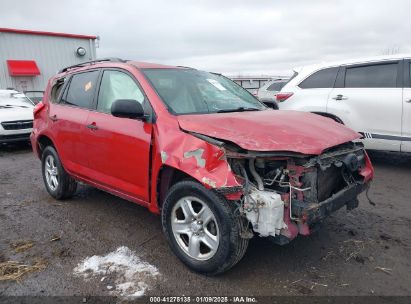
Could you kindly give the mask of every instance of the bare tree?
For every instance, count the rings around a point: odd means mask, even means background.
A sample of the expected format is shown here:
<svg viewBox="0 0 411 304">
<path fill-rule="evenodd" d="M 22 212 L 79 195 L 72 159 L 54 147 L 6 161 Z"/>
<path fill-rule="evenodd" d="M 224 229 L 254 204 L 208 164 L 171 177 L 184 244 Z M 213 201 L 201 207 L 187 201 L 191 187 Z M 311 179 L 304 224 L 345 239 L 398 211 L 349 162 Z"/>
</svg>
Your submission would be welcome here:
<svg viewBox="0 0 411 304">
<path fill-rule="evenodd" d="M 400 47 L 395 45 L 394 46 L 386 48 L 381 51 L 381 55 L 392 55 L 399 54 L 400 52 Z"/>
</svg>

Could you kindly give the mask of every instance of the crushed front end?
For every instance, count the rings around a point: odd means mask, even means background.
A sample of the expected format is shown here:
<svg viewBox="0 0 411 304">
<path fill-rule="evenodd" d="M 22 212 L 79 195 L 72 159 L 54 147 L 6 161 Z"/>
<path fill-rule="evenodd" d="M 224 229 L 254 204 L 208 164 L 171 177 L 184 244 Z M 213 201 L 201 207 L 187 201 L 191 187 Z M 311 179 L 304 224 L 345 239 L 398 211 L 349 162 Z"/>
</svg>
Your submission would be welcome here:
<svg viewBox="0 0 411 304">
<path fill-rule="evenodd" d="M 226 150 L 227 161 L 236 177 L 243 186 L 243 195 L 238 202 L 240 214 L 245 222 L 243 233 L 244 237 L 252 237 L 251 229 L 260 236 L 271 237 L 276 243 L 284 244 L 295 238 L 298 234 L 309 235 L 317 224 L 333 212 L 345 206 L 348 211 L 358 206 L 358 195 L 368 187 L 373 175 L 373 169 L 370 161 L 362 145 L 358 143 L 349 142 L 327 150 L 320 155 L 310 156 L 296 153 L 236 151 Z"/>
</svg>

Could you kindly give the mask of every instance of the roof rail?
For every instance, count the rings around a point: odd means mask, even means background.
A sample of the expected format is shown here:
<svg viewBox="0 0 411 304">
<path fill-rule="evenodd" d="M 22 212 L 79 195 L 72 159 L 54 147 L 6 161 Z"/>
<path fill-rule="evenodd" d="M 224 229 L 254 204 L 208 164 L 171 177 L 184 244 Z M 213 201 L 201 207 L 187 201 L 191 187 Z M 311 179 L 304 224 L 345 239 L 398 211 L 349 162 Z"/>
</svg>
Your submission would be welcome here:
<svg viewBox="0 0 411 304">
<path fill-rule="evenodd" d="M 90 61 L 84 62 L 74 65 L 68 66 L 60 70 L 59 73 L 62 73 L 74 68 L 83 67 L 89 65 L 95 64 L 101 62 L 119 62 L 124 63 L 128 61 L 119 58 L 109 57 L 111 58 L 106 58 L 98 59 Z"/>
</svg>

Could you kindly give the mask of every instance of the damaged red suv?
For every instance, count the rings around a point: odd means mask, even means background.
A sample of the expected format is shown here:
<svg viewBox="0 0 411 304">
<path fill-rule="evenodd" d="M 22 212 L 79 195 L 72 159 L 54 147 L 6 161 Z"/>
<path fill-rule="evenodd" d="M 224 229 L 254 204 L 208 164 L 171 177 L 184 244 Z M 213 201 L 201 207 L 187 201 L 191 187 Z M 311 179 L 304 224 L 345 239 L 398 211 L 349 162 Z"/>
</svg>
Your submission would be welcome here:
<svg viewBox="0 0 411 304">
<path fill-rule="evenodd" d="M 74 195 L 78 180 L 144 206 L 161 216 L 163 230 L 172 250 L 189 267 L 203 274 L 217 274 L 227 270 L 240 261 L 246 250 L 250 238 L 256 235 L 269 238 L 279 244 L 286 244 L 299 235 L 309 235 L 315 225 L 344 205 L 348 210 L 358 206 L 357 196 L 366 189 L 373 176 L 373 169 L 369 159 L 361 144 L 355 142 L 361 135 L 330 119 L 307 113 L 270 110 L 245 90 L 222 75 L 200 71 L 195 69 L 112 59 L 105 59 L 65 68 L 50 80 L 43 100 L 34 110 L 35 119 L 31 139 L 34 152 L 42 161 L 42 173 L 46 189 L 55 199 L 65 199 Z"/>
</svg>

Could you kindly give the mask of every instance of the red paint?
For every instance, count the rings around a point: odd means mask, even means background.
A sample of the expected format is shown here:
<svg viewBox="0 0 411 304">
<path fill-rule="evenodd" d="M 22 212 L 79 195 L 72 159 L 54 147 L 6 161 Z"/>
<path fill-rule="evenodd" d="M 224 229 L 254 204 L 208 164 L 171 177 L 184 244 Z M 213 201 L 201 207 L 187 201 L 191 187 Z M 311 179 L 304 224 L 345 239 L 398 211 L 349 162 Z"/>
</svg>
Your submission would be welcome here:
<svg viewBox="0 0 411 304">
<path fill-rule="evenodd" d="M 4 28 L 0 28 L 0 32 L 10 33 L 23 34 L 35 35 L 50 36 L 63 37 L 70 38 L 91 39 L 97 39 L 97 36 L 83 35 L 73 34 L 54 32 L 41 31 L 25 30 L 20 29 Z"/>
<path fill-rule="evenodd" d="M 156 116 L 155 123 L 123 118 L 118 118 L 91 110 L 82 109 L 66 105 L 52 104 L 49 99 L 52 85 L 57 78 L 81 71 L 88 70 L 90 66 L 73 69 L 58 75 L 50 80 L 44 96 L 42 109 L 36 112 L 31 140 L 34 152 L 40 157 L 38 141 L 47 137 L 55 146 L 65 169 L 77 179 L 126 199 L 148 207 L 152 212 L 159 213 L 158 183 L 163 168 L 171 168 L 181 171 L 209 188 L 220 188 L 241 187 L 242 183 L 234 175 L 225 157 L 225 150 L 181 130 L 183 129 L 234 142 L 245 149 L 257 151 L 273 151 L 296 152 L 308 154 L 319 154 L 325 149 L 358 138 L 358 134 L 329 119 L 305 113 L 269 110 L 258 112 L 230 113 L 174 116 L 170 114 L 151 85 L 140 71 L 139 68 L 172 68 L 167 66 L 135 62 L 119 63 L 105 62 L 93 64 L 92 68 L 113 68 L 122 69 L 132 74 L 142 88 Z M 289 227 L 288 234 L 291 239 L 298 233 L 298 228 L 285 218 L 286 222 Z M 239 191 L 226 196 L 230 199 L 239 199 L 243 192 Z M 200 153 L 204 163 L 200 162 L 189 153 Z M 87 124 L 95 126 L 95 130 L 87 128 Z"/>
<path fill-rule="evenodd" d="M 88 114 L 85 125 L 94 125 L 99 128 L 96 130 L 87 129 L 83 134 L 85 144 L 85 148 L 92 157 L 88 164 L 88 176 L 93 178 L 97 183 L 107 185 L 116 185 L 116 189 L 125 194 L 137 197 L 145 201 L 149 201 L 149 170 L 150 146 L 152 129 L 152 125 L 139 120 L 125 119 L 111 116 L 111 115 L 92 111 Z"/>
<path fill-rule="evenodd" d="M 40 71 L 35 61 L 33 60 L 7 60 L 7 64 L 10 76 L 35 76 L 40 75 Z"/>
<path fill-rule="evenodd" d="M 180 127 L 185 130 L 203 134 L 212 137 L 225 140 L 230 141 L 245 149 L 255 151 L 287 151 L 308 154 L 317 155 L 321 154 L 323 150 L 361 137 L 359 134 L 344 126 L 329 119 L 310 113 L 291 111 L 281 111 L 267 110 L 265 111 L 257 111 L 213 114 L 199 115 L 182 115 L 177 117 Z"/>
<path fill-rule="evenodd" d="M 40 102 L 37 104 L 36 105 L 33 110 L 33 115 L 36 116 L 43 108 L 44 110 L 45 104 L 41 102 Z"/>
</svg>

